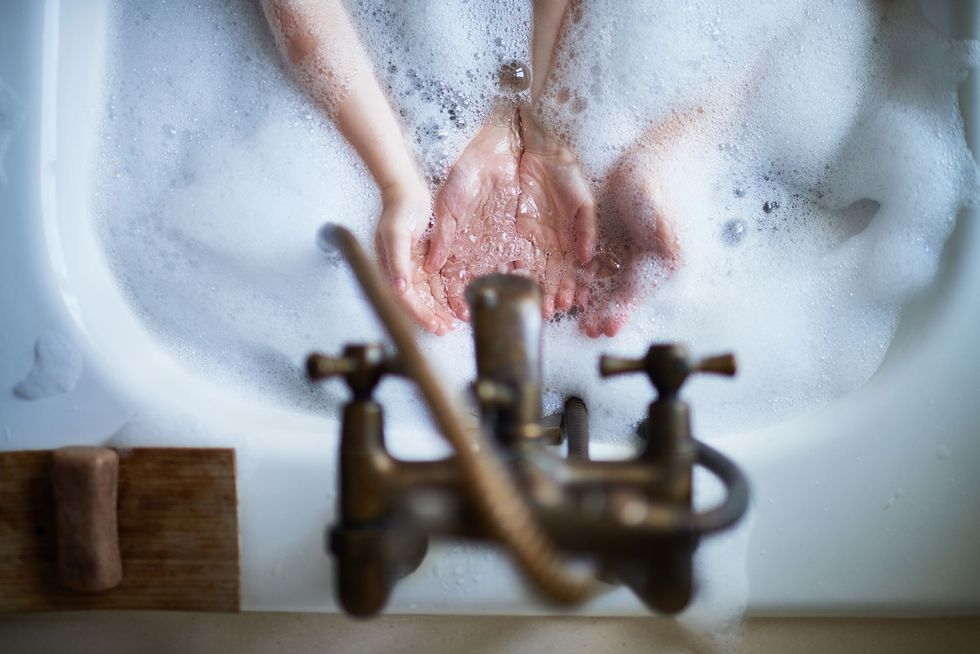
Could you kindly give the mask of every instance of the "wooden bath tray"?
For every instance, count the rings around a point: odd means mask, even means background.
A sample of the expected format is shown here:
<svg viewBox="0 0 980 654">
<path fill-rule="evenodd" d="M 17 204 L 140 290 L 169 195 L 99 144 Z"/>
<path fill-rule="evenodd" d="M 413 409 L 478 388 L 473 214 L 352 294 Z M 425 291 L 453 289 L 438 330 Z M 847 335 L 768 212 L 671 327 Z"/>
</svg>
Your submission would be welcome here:
<svg viewBox="0 0 980 654">
<path fill-rule="evenodd" d="M 0 453 L 0 611 L 101 610 L 173 610 L 237 612 L 240 607 L 240 574 L 234 449 L 142 448 L 119 451 L 117 521 L 123 576 L 119 586 L 96 594 L 65 589 L 57 581 L 55 515 L 51 478 L 52 458 L 50 450 Z"/>
</svg>

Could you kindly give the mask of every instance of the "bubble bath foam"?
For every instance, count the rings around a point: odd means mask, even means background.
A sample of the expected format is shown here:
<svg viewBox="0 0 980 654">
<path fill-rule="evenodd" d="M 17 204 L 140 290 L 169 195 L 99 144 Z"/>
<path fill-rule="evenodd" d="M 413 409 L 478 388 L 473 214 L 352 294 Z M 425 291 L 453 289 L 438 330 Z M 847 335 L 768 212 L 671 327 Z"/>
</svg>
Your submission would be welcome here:
<svg viewBox="0 0 980 654">
<path fill-rule="evenodd" d="M 696 351 L 734 350 L 743 362 L 739 383 L 701 382 L 690 390 L 699 433 L 726 433 L 771 424 L 824 405 L 868 381 L 887 353 L 903 304 L 931 281 L 959 210 L 976 198 L 976 166 L 965 143 L 956 90 L 978 53 L 975 45 L 942 37 L 909 2 L 657 2 L 638 7 L 602 0 L 583 4 L 567 18 L 539 113 L 544 124 L 572 147 L 599 194 L 609 171 L 643 134 L 680 113 L 699 111 L 658 153 L 671 165 L 650 171 L 663 190 L 664 212 L 677 231 L 685 263 L 666 281 L 652 273 L 639 290 L 639 307 L 618 338 L 588 340 L 568 315 L 547 326 L 545 335 L 546 409 L 556 409 L 569 393 L 586 397 L 598 440 L 627 441 L 649 390 L 633 381 L 599 383 L 593 367 L 600 353 L 638 354 L 652 341 L 682 340 Z M 122 4 L 111 12 L 108 84 L 96 205 L 98 232 L 119 283 L 146 327 L 190 368 L 265 402 L 333 414 L 343 396 L 338 388 L 314 389 L 301 380 L 299 363 L 309 350 L 335 351 L 346 343 L 384 338 L 341 262 L 320 256 L 312 237 L 323 221 L 340 222 L 370 244 L 381 202 L 358 157 L 289 77 L 255 2 Z M 436 181 L 490 115 L 501 62 L 529 59 L 530 3 L 506 2 L 497 7 L 431 2 L 421 9 L 380 2 L 350 2 L 349 9 L 423 170 Z M 420 337 L 433 364 L 460 393 L 473 374 L 469 328 L 446 337 Z M 408 388 L 395 384 L 382 390 L 391 421 L 425 421 Z"/>
</svg>

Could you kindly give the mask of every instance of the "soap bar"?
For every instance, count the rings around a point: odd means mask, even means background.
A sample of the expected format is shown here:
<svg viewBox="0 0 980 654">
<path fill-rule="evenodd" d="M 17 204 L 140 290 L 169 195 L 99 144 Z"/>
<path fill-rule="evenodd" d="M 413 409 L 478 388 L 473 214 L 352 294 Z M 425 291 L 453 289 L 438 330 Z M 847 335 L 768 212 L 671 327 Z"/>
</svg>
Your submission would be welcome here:
<svg viewBox="0 0 980 654">
<path fill-rule="evenodd" d="M 94 447 L 70 446 L 53 451 L 52 480 L 56 516 L 58 577 L 62 586 L 80 591 L 91 592 L 105 591 L 118 585 L 122 579 L 122 565 L 119 548 L 117 520 L 117 489 L 119 458 L 116 452 L 110 449 Z"/>
</svg>

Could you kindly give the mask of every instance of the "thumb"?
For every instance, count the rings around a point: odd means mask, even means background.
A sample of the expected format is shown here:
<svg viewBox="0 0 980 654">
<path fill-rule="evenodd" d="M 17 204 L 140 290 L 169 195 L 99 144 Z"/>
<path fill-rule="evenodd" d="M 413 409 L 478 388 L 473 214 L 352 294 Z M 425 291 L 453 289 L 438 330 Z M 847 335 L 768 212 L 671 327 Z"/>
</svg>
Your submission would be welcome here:
<svg viewBox="0 0 980 654">
<path fill-rule="evenodd" d="M 411 260 L 411 251 L 415 238 L 413 232 L 402 220 L 394 219 L 387 219 L 383 217 L 378 229 L 378 239 L 382 247 L 382 259 L 392 285 L 396 292 L 400 295 L 406 292 L 412 277 Z"/>
</svg>

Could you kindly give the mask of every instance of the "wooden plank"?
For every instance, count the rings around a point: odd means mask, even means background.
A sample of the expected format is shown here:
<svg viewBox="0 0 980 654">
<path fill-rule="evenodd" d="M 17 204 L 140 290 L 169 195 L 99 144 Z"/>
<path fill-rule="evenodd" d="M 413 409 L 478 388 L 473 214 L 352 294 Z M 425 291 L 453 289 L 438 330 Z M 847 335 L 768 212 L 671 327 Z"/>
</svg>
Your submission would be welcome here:
<svg viewBox="0 0 980 654">
<path fill-rule="evenodd" d="M 0 611 L 97 610 L 171 610 L 236 612 L 240 607 L 240 574 L 234 449 L 140 448 L 119 451 L 118 514 L 119 542 L 123 565 L 123 582 L 111 590 L 92 594 L 61 588 L 57 579 L 54 513 L 51 483 L 51 454 L 49 450 L 0 453 Z"/>
</svg>

